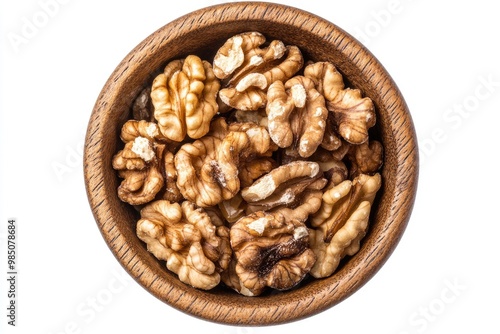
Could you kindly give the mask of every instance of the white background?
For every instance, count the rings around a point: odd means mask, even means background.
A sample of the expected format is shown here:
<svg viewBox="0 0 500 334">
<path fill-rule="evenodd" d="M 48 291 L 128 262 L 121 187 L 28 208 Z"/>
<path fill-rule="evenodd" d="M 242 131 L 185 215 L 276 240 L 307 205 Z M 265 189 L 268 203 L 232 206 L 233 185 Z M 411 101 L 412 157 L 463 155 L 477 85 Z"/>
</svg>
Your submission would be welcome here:
<svg viewBox="0 0 500 334">
<path fill-rule="evenodd" d="M 186 333 L 302 333 L 316 329 L 340 333 L 500 333 L 499 217 L 498 138 L 500 131 L 500 52 L 498 40 L 500 25 L 494 2 L 482 0 L 456 2 L 423 0 L 303 1 L 278 1 L 318 14 L 353 34 L 371 50 L 394 78 L 409 105 L 419 139 L 421 162 L 417 200 L 407 230 L 391 258 L 372 280 L 350 298 L 329 310 L 307 319 L 273 327 L 233 327 L 200 320 L 178 311 L 156 299 L 126 275 L 106 246 L 96 226 L 87 201 L 82 170 L 82 149 L 87 123 L 96 98 L 109 75 L 129 51 L 155 30 L 181 15 L 222 1 L 181 1 L 13 0 L 1 2 L 1 36 L 0 192 L 1 252 L 0 320 L 3 333 L 167 333 L 178 323 Z M 6 227 L 9 217 L 18 221 L 18 303 L 16 327 L 7 326 Z M 36 22 L 35 29 L 26 28 Z"/>
</svg>

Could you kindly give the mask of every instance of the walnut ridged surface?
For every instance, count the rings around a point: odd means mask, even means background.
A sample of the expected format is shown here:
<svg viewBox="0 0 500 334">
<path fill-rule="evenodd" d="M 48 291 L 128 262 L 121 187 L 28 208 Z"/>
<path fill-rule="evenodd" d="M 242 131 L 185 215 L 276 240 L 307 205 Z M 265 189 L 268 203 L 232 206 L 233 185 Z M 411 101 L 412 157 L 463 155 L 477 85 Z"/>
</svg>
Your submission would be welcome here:
<svg viewBox="0 0 500 334">
<path fill-rule="evenodd" d="M 287 6 L 258 2 L 246 2 L 212 6 L 181 17 L 154 32 L 129 53 L 117 67 L 103 88 L 96 102 L 90 118 L 86 137 L 84 157 L 84 176 L 89 203 L 102 236 L 114 255 L 130 275 L 143 287 L 159 299 L 181 311 L 203 319 L 226 324 L 267 325 L 289 322 L 313 315 L 337 304 L 362 287 L 378 271 L 395 249 L 408 223 L 416 196 L 418 173 L 418 150 L 415 132 L 408 108 L 399 90 L 385 69 L 371 53 L 348 34 L 334 24 L 307 12 Z M 384 145 L 384 161 L 381 173 L 384 181 L 380 193 L 374 201 L 370 227 L 358 253 L 342 266 L 336 274 L 326 279 L 305 281 L 300 287 L 286 292 L 252 298 L 239 295 L 227 288 L 208 292 L 189 287 L 165 270 L 164 265 L 149 253 L 135 233 L 136 212 L 117 197 L 116 190 L 120 182 L 111 166 L 112 158 L 120 144 L 119 132 L 131 111 L 134 99 L 144 88 L 147 81 L 170 60 L 189 54 L 213 57 L 217 46 L 230 36 L 249 30 L 261 31 L 269 40 L 279 39 L 288 44 L 297 45 L 308 59 L 332 62 L 352 86 L 360 89 L 373 100 L 377 114 L 376 137 Z"/>
</svg>

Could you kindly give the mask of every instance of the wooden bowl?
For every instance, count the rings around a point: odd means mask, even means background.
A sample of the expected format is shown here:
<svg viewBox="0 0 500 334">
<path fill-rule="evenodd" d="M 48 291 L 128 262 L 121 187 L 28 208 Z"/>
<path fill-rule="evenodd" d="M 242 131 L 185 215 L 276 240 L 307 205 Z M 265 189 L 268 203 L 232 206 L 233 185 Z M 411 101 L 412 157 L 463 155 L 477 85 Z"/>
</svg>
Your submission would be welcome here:
<svg viewBox="0 0 500 334">
<path fill-rule="evenodd" d="M 372 54 L 349 34 L 325 19 L 295 8 L 271 3 L 247 2 L 222 4 L 202 9 L 181 17 L 154 32 L 129 53 L 117 67 L 104 86 L 91 115 L 86 136 L 84 159 L 84 175 L 89 202 L 101 234 L 118 261 L 135 280 L 154 296 L 177 309 L 203 319 L 225 324 L 266 325 L 288 322 L 307 317 L 334 306 L 362 287 L 381 267 L 392 253 L 406 228 L 415 201 L 418 173 L 418 148 L 412 120 L 402 95 L 386 70 Z M 138 94 L 170 60 L 195 54 L 209 60 L 227 38 L 244 31 L 260 31 L 270 40 L 275 39 L 298 46 L 306 59 L 332 61 L 349 84 L 359 89 L 375 103 L 377 114 L 376 134 L 385 147 L 385 158 L 382 172 L 383 184 L 372 210 L 370 229 L 358 253 L 342 263 L 341 267 L 329 278 L 307 280 L 297 289 L 256 297 L 246 297 L 226 288 L 217 288 L 211 291 L 198 290 L 183 283 L 149 252 L 135 234 L 135 226 L 138 216 L 136 211 L 117 197 L 117 188 L 120 182 L 112 165 L 112 157 L 122 146 L 119 135 L 122 124 L 130 117 L 131 105 Z"/>
</svg>

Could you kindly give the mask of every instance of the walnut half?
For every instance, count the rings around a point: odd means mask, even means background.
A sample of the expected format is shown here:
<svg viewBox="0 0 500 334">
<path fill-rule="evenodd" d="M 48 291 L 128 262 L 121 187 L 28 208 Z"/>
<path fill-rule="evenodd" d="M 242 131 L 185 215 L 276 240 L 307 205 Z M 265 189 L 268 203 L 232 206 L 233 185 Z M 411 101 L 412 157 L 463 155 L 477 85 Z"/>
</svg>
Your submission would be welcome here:
<svg viewBox="0 0 500 334">
<path fill-rule="evenodd" d="M 280 81 L 275 81 L 269 88 L 267 96 L 268 102 L 266 109 L 268 117 L 268 129 L 272 139 L 279 147 L 286 148 L 292 146 L 292 149 L 298 151 L 298 155 L 304 158 L 311 156 L 322 142 L 325 131 L 326 123 L 328 112 L 325 105 L 325 98 L 316 89 L 313 81 L 307 77 L 301 76 L 295 76 L 289 80 L 284 84 Z"/>
<path fill-rule="evenodd" d="M 192 203 L 185 201 L 181 205 L 163 200 L 158 200 L 148 205 L 141 210 L 141 218 L 137 224 L 137 236 L 147 244 L 148 250 L 160 260 L 166 261 L 167 268 L 178 275 L 181 281 L 200 289 L 211 289 L 220 283 L 220 272 L 227 268 L 232 253 L 229 243 L 229 229 L 224 226 L 215 226 L 207 213 L 202 209 L 197 207 Z"/>
<path fill-rule="evenodd" d="M 151 92 L 151 97 L 154 108 L 154 116 L 158 123 L 160 131 L 166 138 L 178 142 L 183 141 L 186 135 L 195 139 L 200 138 L 208 132 L 211 120 L 218 110 L 218 105 L 216 101 L 217 92 L 220 86 L 218 79 L 214 76 L 211 64 L 194 55 L 190 55 L 184 59 L 175 60 L 167 64 L 163 72 L 154 79 Z"/>
<path fill-rule="evenodd" d="M 337 70 L 334 65 L 328 62 L 319 62 L 308 65 L 304 70 L 304 75 L 310 78 L 315 82 L 318 89 L 325 97 L 327 108 L 332 114 L 336 129 L 341 136 L 348 142 L 354 144 L 360 144 L 368 141 L 368 129 L 374 126 L 376 121 L 376 116 L 373 103 L 371 99 L 367 97 L 362 97 L 361 91 L 358 89 L 345 88 L 342 76 Z"/>
<path fill-rule="evenodd" d="M 309 233 L 305 224 L 297 220 L 288 220 L 280 213 L 271 214 L 260 211 L 242 218 L 231 227 L 230 236 L 231 246 L 234 252 L 236 263 L 234 269 L 241 285 L 240 292 L 250 296 L 255 296 L 260 294 L 268 287 L 280 290 L 287 290 L 293 288 L 303 279 L 315 262 L 314 252 L 309 248 L 308 241 Z"/>
<path fill-rule="evenodd" d="M 165 145 L 158 142 L 155 139 L 159 134 L 156 124 L 144 121 L 138 121 L 130 120 L 123 125 L 120 137 L 125 144 L 124 148 L 117 153 L 113 158 L 112 164 L 114 169 L 118 171 L 118 175 L 123 179 L 118 189 L 118 195 L 121 200 L 132 205 L 140 205 L 145 204 L 154 199 L 157 193 L 159 193 L 164 184 L 164 178 L 162 172 L 163 154 L 165 149 Z"/>
<path fill-rule="evenodd" d="M 266 130 L 257 125 L 252 123 L 227 126 L 223 118 L 213 122 L 214 127 L 208 135 L 191 143 L 184 144 L 175 155 L 175 165 L 177 172 L 177 186 L 184 197 L 202 207 L 214 206 L 225 200 L 233 198 L 240 190 L 239 168 L 246 166 L 253 160 L 266 155 L 273 149 L 270 138 Z M 245 177 L 251 177 L 250 173 Z"/>
<path fill-rule="evenodd" d="M 227 107 L 242 110 L 258 110 L 266 105 L 266 91 L 270 84 L 277 81 L 284 81 L 293 76 L 303 66 L 303 58 L 299 49 L 295 46 L 285 46 L 282 41 L 274 40 L 267 47 L 261 48 L 267 39 L 259 32 L 247 32 L 230 37 L 217 52 L 214 58 L 213 66 L 215 75 L 222 80 L 222 87 L 219 93 L 219 98 Z"/>
<path fill-rule="evenodd" d="M 318 259 L 311 271 L 312 275 L 317 278 L 330 276 L 334 272 L 342 258 L 346 255 L 352 255 L 359 250 L 359 243 L 366 233 L 371 207 L 377 192 L 381 186 L 381 177 L 378 173 L 373 176 L 361 174 L 353 180 L 346 180 L 324 192 L 322 206 L 311 219 L 311 246 Z"/>
</svg>

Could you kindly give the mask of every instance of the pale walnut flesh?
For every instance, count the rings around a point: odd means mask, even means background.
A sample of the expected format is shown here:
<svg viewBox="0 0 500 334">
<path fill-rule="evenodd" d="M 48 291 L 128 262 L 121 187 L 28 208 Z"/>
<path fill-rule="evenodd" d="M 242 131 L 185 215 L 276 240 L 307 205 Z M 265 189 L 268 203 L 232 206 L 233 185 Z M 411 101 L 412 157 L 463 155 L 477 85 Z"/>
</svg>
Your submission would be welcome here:
<svg viewBox="0 0 500 334">
<path fill-rule="evenodd" d="M 325 242 L 324 230 L 310 230 L 310 245 L 317 259 L 314 265 L 311 269 L 310 274 L 316 278 L 330 277 L 339 265 L 341 260 L 347 255 L 351 256 L 357 253 L 360 248 L 360 241 L 365 235 L 367 230 L 371 206 L 368 201 L 362 201 L 355 209 L 343 226 L 337 231 L 329 242 Z"/>
<path fill-rule="evenodd" d="M 309 233 L 307 227 L 302 223 L 296 220 L 286 220 L 280 213 L 272 214 L 261 212 L 257 212 L 241 219 L 232 226 L 230 232 L 230 239 L 236 263 L 234 270 L 239 279 L 239 284 L 243 286 L 240 291 L 244 290 L 247 295 L 256 296 L 261 294 L 267 287 L 279 290 L 287 290 L 294 287 L 303 280 L 315 262 L 315 255 L 309 247 Z"/>
<path fill-rule="evenodd" d="M 296 219 L 300 221 L 305 222 L 310 214 L 316 212 L 320 206 L 322 193 L 321 191 L 328 182 L 319 173 L 318 176 L 302 178 L 285 183 L 278 187 L 272 195 L 264 199 L 253 202 L 248 202 L 245 211 L 248 214 L 258 211 L 282 212 L 289 219 Z"/>
<path fill-rule="evenodd" d="M 156 124 L 144 121 L 128 121 L 122 126 L 121 137 L 125 144 L 124 148 L 117 153 L 113 158 L 112 163 L 113 168 L 118 171 L 119 177 L 123 179 L 118 188 L 117 192 L 120 199 L 132 205 L 141 205 L 150 202 L 161 190 L 164 185 L 164 178 L 162 172 L 162 159 L 165 145 L 157 143 L 154 138 L 158 134 Z"/>
<path fill-rule="evenodd" d="M 301 157 L 306 158 L 312 155 L 323 140 L 328 114 L 325 104 L 325 99 L 316 89 L 312 80 L 302 76 L 295 76 L 289 80 L 284 84 L 280 81 L 274 82 L 269 88 L 267 96 L 268 102 L 266 109 L 268 117 L 268 129 L 271 137 L 278 146 L 284 148 L 292 146 L 296 150 Z"/>
<path fill-rule="evenodd" d="M 371 206 L 377 193 L 381 186 L 381 177 L 379 173 L 372 176 L 361 174 L 353 180 L 346 180 L 324 192 L 321 208 L 312 216 L 310 222 L 312 227 L 311 236 L 311 247 L 319 259 L 311 273 L 316 278 L 329 276 L 334 272 L 342 258 L 346 255 L 352 255 L 359 250 L 359 242 L 364 237 L 369 218 Z"/>
<path fill-rule="evenodd" d="M 303 65 L 303 58 L 299 49 L 294 46 L 285 46 L 282 41 L 273 40 L 266 47 L 262 47 L 266 40 L 264 36 L 257 32 L 247 32 L 230 37 L 217 52 L 214 58 L 213 66 L 215 75 L 222 80 L 222 87 L 219 93 L 219 98 L 227 107 L 242 110 L 257 110 L 265 106 L 267 101 L 266 92 L 270 84 L 276 81 L 285 81 L 293 76 Z"/>
<path fill-rule="evenodd" d="M 271 171 L 257 180 L 249 187 L 242 189 L 241 193 L 243 198 L 248 202 L 255 202 L 266 199 L 277 191 L 281 185 L 286 185 L 282 188 L 288 188 L 287 186 L 290 182 L 299 181 L 303 178 L 312 180 L 320 174 L 320 168 L 318 164 L 314 162 L 302 161 L 295 161 L 276 168 Z"/>
<path fill-rule="evenodd" d="M 328 100 L 333 100 L 339 92 L 345 88 L 343 78 L 341 74 L 337 70 L 333 64 L 329 62 L 317 62 L 315 63 L 309 63 L 305 66 L 304 71 L 304 76 L 307 77 L 313 81 L 317 90 Z"/>
<path fill-rule="evenodd" d="M 327 102 L 327 108 L 333 113 L 335 121 L 338 125 L 338 132 L 347 142 L 354 144 L 362 144 L 368 140 L 368 129 L 375 125 L 375 115 L 373 103 L 371 99 L 362 97 L 361 92 L 357 89 L 351 89 L 347 88 L 339 93 L 335 99 Z"/>
<path fill-rule="evenodd" d="M 334 65 L 328 62 L 318 62 L 309 65 L 305 68 L 304 75 L 310 78 L 315 82 L 318 90 L 325 96 L 327 109 L 332 113 L 333 119 L 337 132 L 348 142 L 354 144 L 362 144 L 368 140 L 368 130 L 375 125 L 376 117 L 374 105 L 371 99 L 367 97 L 362 97 L 362 92 L 358 89 L 345 88 L 341 74 L 337 70 Z"/>
<path fill-rule="evenodd" d="M 247 166 L 251 159 L 266 155 L 272 147 L 267 131 L 252 123 L 222 127 L 213 133 L 200 139 L 182 146 L 175 156 L 175 166 L 178 174 L 177 179 L 177 185 L 180 191 L 185 198 L 194 202 L 199 206 L 204 207 L 214 206 L 225 200 L 233 198 L 240 190 L 239 169 L 243 166 Z"/>
<path fill-rule="evenodd" d="M 346 180 L 324 192 L 322 205 L 319 211 L 312 217 L 310 222 L 312 227 L 324 230 L 325 241 L 329 241 L 337 231 L 341 228 L 357 206 L 363 201 L 367 201 L 372 204 L 377 193 L 381 186 L 381 177 L 378 173 L 373 176 L 362 174 L 352 180 Z"/>
<path fill-rule="evenodd" d="M 123 142 L 127 142 L 135 140 L 136 137 L 142 137 L 146 138 L 150 140 L 161 139 L 161 135 L 157 124 L 153 122 L 150 122 L 143 120 L 138 121 L 134 120 L 129 120 L 123 125 L 121 130 L 120 137 Z"/>
<path fill-rule="evenodd" d="M 228 267 L 232 252 L 229 243 L 229 235 L 228 228 L 223 226 L 216 227 L 212 222 L 208 214 L 200 208 L 196 208 L 194 204 L 186 201 L 181 205 L 163 200 L 158 200 L 147 205 L 141 211 L 141 215 L 136 228 L 138 237 L 146 243 L 148 251 L 160 260 L 164 260 L 168 269 L 177 274 L 181 281 L 194 287 L 206 290 L 211 289 L 220 283 L 220 273 Z"/>
<path fill-rule="evenodd" d="M 280 215 L 287 221 L 295 221 L 303 223 L 309 228 L 308 220 L 312 215 L 318 211 L 321 205 L 322 201 L 322 191 L 314 189 L 314 185 L 309 186 L 312 189 L 306 189 L 303 193 L 299 195 L 297 201 L 292 206 L 284 205 L 274 208 L 268 212 L 275 215 Z"/>
<path fill-rule="evenodd" d="M 242 198 L 240 192 L 232 198 L 228 200 L 223 201 L 218 204 L 219 209 L 222 215 L 228 224 L 231 225 L 244 216 L 245 216 L 245 212 L 247 205 L 245 201 Z"/>
<path fill-rule="evenodd" d="M 211 64 L 194 55 L 190 55 L 184 59 L 172 61 L 165 67 L 164 71 L 155 78 L 152 85 L 151 98 L 154 109 L 154 116 L 157 121 L 162 135 L 170 140 L 179 142 L 183 141 L 186 135 L 194 139 L 202 138 L 209 130 L 211 120 L 218 110 L 216 98 L 220 83 L 213 73 Z"/>
<path fill-rule="evenodd" d="M 117 196 L 141 214 L 136 226 L 137 235 L 151 253 L 184 283 L 198 289 L 209 290 L 221 285 L 245 296 L 259 296 L 268 292 L 289 290 L 298 287 L 305 278 L 323 278 L 334 275 L 343 262 L 358 252 L 368 231 L 372 207 L 382 183 L 383 144 L 377 140 L 375 103 L 354 86 L 355 78 L 345 82 L 339 69 L 330 61 L 309 61 L 297 46 L 271 39 L 256 31 L 248 31 L 229 37 L 223 35 L 212 59 L 203 59 L 193 54 L 171 60 L 143 86 L 136 87 L 135 98 L 129 106 L 129 118 L 121 129 L 119 136 L 124 145 L 113 156 L 112 165 L 121 181 L 117 190 Z"/>
</svg>

